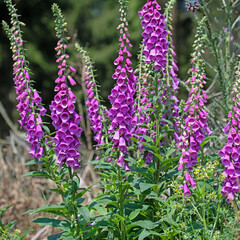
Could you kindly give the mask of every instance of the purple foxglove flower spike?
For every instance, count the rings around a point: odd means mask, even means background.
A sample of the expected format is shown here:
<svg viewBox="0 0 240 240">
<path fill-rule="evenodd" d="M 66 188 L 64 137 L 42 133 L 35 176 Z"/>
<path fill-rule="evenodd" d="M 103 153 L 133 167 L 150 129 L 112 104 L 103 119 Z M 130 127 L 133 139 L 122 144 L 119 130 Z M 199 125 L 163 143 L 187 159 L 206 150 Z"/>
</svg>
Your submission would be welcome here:
<svg viewBox="0 0 240 240">
<path fill-rule="evenodd" d="M 166 9 L 168 19 L 165 19 L 165 16 L 158 11 L 162 8 L 155 0 L 147 0 L 147 2 L 139 13 L 141 19 L 143 19 L 141 23 L 144 31 L 142 35 L 144 39 L 143 42 L 143 55 L 145 55 L 145 66 L 142 64 L 148 71 L 141 70 L 144 74 L 140 78 L 142 81 L 138 87 L 138 107 L 139 119 L 136 134 L 149 134 L 140 126 L 149 123 L 150 119 L 143 110 L 147 108 L 155 108 L 155 106 L 151 106 L 150 100 L 152 96 L 157 94 L 149 92 L 150 87 L 154 88 L 156 84 L 152 82 L 154 78 L 148 68 L 150 68 L 152 62 L 158 78 L 158 92 L 162 91 L 162 93 L 159 97 L 159 102 L 163 105 L 167 105 L 166 111 L 162 115 L 161 117 L 173 121 L 174 127 L 176 130 L 178 127 L 178 123 L 177 118 L 179 117 L 178 110 L 178 100 L 176 96 L 176 91 L 178 88 L 179 81 L 177 79 L 177 75 L 175 71 L 179 70 L 176 64 L 174 48 L 171 36 L 171 18 L 170 14 L 173 4 L 169 2 Z M 143 137 L 139 136 L 135 136 L 141 141 L 144 141 Z M 161 125 L 168 124 L 164 121 L 161 121 Z M 142 150 L 143 148 L 140 144 L 138 149 Z M 149 42 L 155 42 L 152 46 Z M 169 65 L 166 66 L 167 60 Z M 169 58 L 165 58 L 167 54 Z M 149 162 L 149 154 L 148 158 L 147 162 Z M 160 80 L 159 76 L 162 76 Z"/>
<path fill-rule="evenodd" d="M 224 183 L 221 192 L 224 196 L 227 196 L 227 202 L 230 202 L 230 200 L 234 200 L 234 194 L 240 190 L 238 185 L 240 181 L 240 163 L 239 146 L 239 142 L 240 130 L 239 125 L 233 124 L 236 122 L 240 122 L 240 94 L 239 96 L 240 88 L 240 55 L 238 60 L 235 70 L 236 79 L 234 84 L 232 90 L 231 94 L 233 103 L 232 111 L 229 112 L 228 117 L 228 121 L 226 125 L 223 130 L 224 134 L 228 134 L 227 143 L 219 152 L 222 162 L 225 167 L 224 173 L 225 177 Z"/>
<path fill-rule="evenodd" d="M 111 109 L 108 112 L 108 116 L 111 121 L 111 124 L 108 130 L 110 137 L 114 143 L 113 147 L 120 150 L 120 156 L 118 159 L 117 163 L 119 167 L 124 166 L 126 172 L 130 169 L 124 159 L 124 155 L 127 154 L 127 146 L 129 141 L 135 130 L 134 122 L 134 118 L 135 110 L 134 101 L 135 87 L 137 78 L 134 74 L 131 66 L 132 64 L 131 59 L 130 61 L 131 54 L 127 49 L 132 47 L 129 39 L 128 26 L 126 8 L 126 1 L 120 1 L 120 20 L 121 22 L 117 28 L 120 32 L 120 39 L 119 37 L 120 48 L 118 56 L 114 62 L 114 64 L 117 66 L 112 78 L 115 79 L 117 84 L 115 86 L 112 90 L 110 96 L 109 94 L 109 99 L 112 105 Z"/>
<path fill-rule="evenodd" d="M 80 52 L 84 61 L 85 80 L 85 84 L 82 89 L 86 89 L 86 93 L 87 97 L 86 104 L 88 116 L 89 119 L 91 124 L 91 128 L 95 134 L 94 139 L 97 143 L 97 148 L 102 144 L 104 143 L 103 135 L 103 131 L 105 131 L 104 125 L 103 123 L 106 117 L 105 111 L 105 107 L 100 104 L 100 99 L 98 91 L 98 88 L 94 75 L 92 63 L 89 56 L 88 56 L 86 51 L 77 44 L 75 45 L 76 49 Z"/>
<path fill-rule="evenodd" d="M 195 50 L 192 56 L 194 60 L 192 63 L 192 67 L 189 71 L 191 74 L 186 83 L 190 85 L 191 89 L 188 96 L 188 100 L 186 101 L 184 109 L 185 113 L 183 117 L 182 129 L 182 133 L 179 138 L 178 148 L 182 149 L 182 153 L 179 162 L 179 171 L 189 171 L 185 173 L 186 180 L 193 188 L 197 187 L 195 181 L 190 177 L 189 173 L 198 162 L 198 152 L 201 148 L 200 144 L 211 132 L 208 127 L 207 120 L 208 114 L 204 108 L 204 104 L 206 103 L 207 99 L 207 95 L 203 88 L 204 84 L 206 83 L 205 78 L 204 69 L 205 65 L 201 57 L 202 51 L 200 46 L 204 46 L 205 38 L 205 34 L 202 26 L 204 20 L 202 20 L 199 25 L 196 40 L 193 46 Z"/>
<path fill-rule="evenodd" d="M 65 36 L 66 30 L 64 22 L 65 21 L 58 6 L 55 3 L 52 8 L 53 12 L 56 17 L 55 21 L 56 25 L 57 37 L 61 40 L 59 40 L 55 49 L 57 52 L 57 61 L 59 69 L 58 73 L 58 77 L 55 82 L 57 83 L 55 90 L 57 93 L 54 98 L 50 106 L 51 112 L 51 117 L 53 121 L 53 124 L 56 130 L 56 134 L 53 139 L 55 143 L 54 149 L 58 158 L 56 162 L 61 167 L 64 163 L 71 167 L 75 170 L 80 167 L 78 158 L 79 159 L 80 155 L 78 151 L 79 146 L 81 146 L 79 139 L 82 130 L 79 124 L 81 117 L 76 113 L 74 105 L 76 101 L 76 97 L 68 85 L 75 85 L 75 81 L 73 80 L 72 76 L 68 75 L 68 72 L 75 73 L 76 71 L 73 67 L 68 64 L 67 60 L 69 57 L 66 53 L 67 43 L 70 38 Z"/>
<path fill-rule="evenodd" d="M 23 44 L 21 26 L 24 24 L 19 22 L 17 13 L 15 8 L 10 1 L 5 2 L 9 8 L 13 12 L 10 12 L 12 27 L 10 28 L 4 21 L 3 24 L 4 28 L 9 38 L 11 44 L 13 55 L 12 55 L 14 63 L 13 66 L 13 79 L 17 96 L 17 100 L 18 102 L 17 107 L 19 114 L 21 118 L 19 122 L 22 128 L 27 132 L 28 136 L 26 140 L 29 144 L 30 150 L 29 154 L 35 158 L 40 159 L 43 154 L 43 147 L 44 141 L 42 142 L 41 140 L 44 134 L 42 127 L 43 126 L 41 116 L 44 116 L 46 112 L 45 108 L 41 104 L 42 100 L 36 90 L 32 88 L 29 72 L 28 63 L 26 59 Z"/>
</svg>

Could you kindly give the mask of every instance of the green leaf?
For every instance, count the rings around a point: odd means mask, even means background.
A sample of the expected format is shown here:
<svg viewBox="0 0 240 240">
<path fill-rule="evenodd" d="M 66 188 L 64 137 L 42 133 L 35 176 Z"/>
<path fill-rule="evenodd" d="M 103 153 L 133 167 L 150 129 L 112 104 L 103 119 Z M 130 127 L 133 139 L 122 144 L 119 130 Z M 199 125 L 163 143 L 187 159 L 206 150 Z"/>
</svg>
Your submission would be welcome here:
<svg viewBox="0 0 240 240">
<path fill-rule="evenodd" d="M 207 144 L 210 140 L 214 139 L 218 139 L 218 136 L 209 136 L 205 138 L 202 143 L 200 143 L 201 148 L 202 147 Z"/>
<path fill-rule="evenodd" d="M 97 204 L 97 205 L 94 206 L 95 210 L 102 215 L 106 215 L 107 213 L 107 209 L 102 205 Z"/>
<path fill-rule="evenodd" d="M 128 230 L 129 229 L 136 226 L 142 227 L 144 229 L 154 229 L 160 222 L 161 221 L 155 222 L 153 222 L 149 220 L 141 220 L 137 221 L 127 226 Z"/>
<path fill-rule="evenodd" d="M 79 214 L 83 217 L 86 222 L 86 223 L 90 222 L 90 213 L 88 208 L 86 207 L 81 207 L 78 212 L 79 212 Z"/>
<path fill-rule="evenodd" d="M 171 215 L 169 215 L 165 218 L 164 219 L 165 221 L 169 223 L 169 224 L 178 228 L 179 226 L 180 228 L 179 224 L 178 224 L 173 220 Z"/>
<path fill-rule="evenodd" d="M 69 230 L 71 226 L 70 222 L 66 221 L 67 220 L 62 220 L 46 218 L 36 218 L 38 219 L 34 219 L 33 222 L 39 224 L 40 226 L 44 226 L 48 225 L 52 227 L 55 227 L 66 231 L 70 231 Z"/>
<path fill-rule="evenodd" d="M 138 216 L 141 211 L 140 209 L 135 209 L 137 210 L 132 211 L 129 216 L 129 219 L 132 220 Z"/>
<path fill-rule="evenodd" d="M 148 142 L 154 144 L 154 142 L 153 138 L 150 137 L 146 135 L 140 135 Z"/>
<path fill-rule="evenodd" d="M 65 216 L 65 214 L 61 211 L 66 211 L 66 208 L 63 206 L 54 205 L 50 205 L 48 206 L 44 206 L 37 209 L 32 210 L 28 210 L 28 211 L 23 213 L 23 214 L 27 214 L 29 213 L 34 214 L 42 212 L 52 213 L 60 216 Z"/>
<path fill-rule="evenodd" d="M 49 134 L 51 133 L 49 128 L 45 125 L 43 125 L 42 127 L 48 135 Z"/>
<path fill-rule="evenodd" d="M 88 162 L 83 165 L 87 165 L 92 164 L 94 165 L 95 164 L 99 164 L 100 161 L 98 160 L 95 160 Z"/>
<path fill-rule="evenodd" d="M 2 209 L 0 209 L 0 218 L 4 212 L 8 209 L 14 205 L 16 204 L 12 204 Z"/>
<path fill-rule="evenodd" d="M 40 161 L 36 159 L 29 161 L 23 164 L 25 165 L 25 166 L 39 164 L 43 164 L 44 162 L 45 161 Z"/>
<path fill-rule="evenodd" d="M 50 236 L 49 235 L 47 239 L 50 240 L 55 240 L 59 239 L 64 232 L 59 233 L 55 234 L 54 234 Z"/>
<path fill-rule="evenodd" d="M 25 230 L 23 234 L 20 238 L 19 240 L 23 240 L 29 232 L 33 231 L 33 229 L 28 229 L 26 230 Z"/>
<path fill-rule="evenodd" d="M 108 232 L 107 240 L 114 240 L 114 233 L 112 229 L 111 228 Z"/>
<path fill-rule="evenodd" d="M 154 184 L 146 183 L 142 183 L 142 181 L 139 185 L 141 191 L 143 192 L 148 189 L 153 187 L 154 186 L 156 185 Z"/>
<path fill-rule="evenodd" d="M 138 240 L 142 240 L 146 237 L 150 235 L 151 233 L 145 229 L 144 229 L 139 236 Z"/>
<path fill-rule="evenodd" d="M 169 149 L 165 156 L 167 158 L 171 155 L 177 150 L 173 149 Z"/>
<path fill-rule="evenodd" d="M 109 179 L 111 177 L 109 175 L 104 173 L 98 172 L 97 173 L 97 174 L 106 178 Z"/>
<path fill-rule="evenodd" d="M 173 123 L 170 121 L 166 119 L 162 118 L 158 119 L 161 121 L 163 121 L 167 123 L 171 126 L 173 126 Z"/>
<path fill-rule="evenodd" d="M 46 173 L 42 171 L 31 171 L 33 172 L 29 172 L 21 176 L 24 177 L 28 177 L 37 176 L 49 178 L 49 175 Z"/>
</svg>

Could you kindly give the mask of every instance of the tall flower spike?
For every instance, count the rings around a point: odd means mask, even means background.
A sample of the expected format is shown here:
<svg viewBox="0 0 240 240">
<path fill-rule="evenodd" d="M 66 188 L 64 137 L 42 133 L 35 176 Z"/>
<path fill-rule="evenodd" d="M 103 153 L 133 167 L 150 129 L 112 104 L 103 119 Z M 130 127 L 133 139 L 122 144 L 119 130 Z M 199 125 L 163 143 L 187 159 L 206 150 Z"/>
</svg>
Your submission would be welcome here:
<svg viewBox="0 0 240 240">
<path fill-rule="evenodd" d="M 134 107 L 134 98 L 136 81 L 137 77 L 134 75 L 132 67 L 131 68 L 132 63 L 130 59 L 131 54 L 126 47 L 133 47 L 130 43 L 128 29 L 128 23 L 126 19 L 127 15 L 127 8 L 125 0 L 120 0 L 120 20 L 121 22 L 117 28 L 120 32 L 119 43 L 120 41 L 120 47 L 119 54 L 114 63 L 117 66 L 112 78 L 118 82 L 112 90 L 110 96 L 109 94 L 109 99 L 112 105 L 111 109 L 108 112 L 108 116 L 111 121 L 111 124 L 108 131 L 113 142 L 113 148 L 117 148 L 120 149 L 120 156 L 117 163 L 121 168 L 124 164 L 125 171 L 129 171 L 128 163 L 126 160 L 124 163 L 124 156 L 127 152 L 127 145 L 133 133 L 135 128 L 136 120 L 134 117 L 135 110 Z"/>
<path fill-rule="evenodd" d="M 141 136 L 144 135 L 149 135 L 149 131 L 146 127 L 146 125 L 150 123 L 151 121 L 149 114 L 146 114 L 145 110 L 152 107 L 152 103 L 148 100 L 150 100 L 150 93 L 151 81 L 149 80 L 151 77 L 151 71 L 149 67 L 149 64 L 145 63 L 145 58 L 147 58 L 143 55 L 142 50 L 144 46 L 142 44 L 141 50 L 139 56 L 139 77 L 137 83 L 137 88 L 136 99 L 137 109 L 136 114 L 138 117 L 138 121 L 135 133 L 135 137 L 137 138 L 139 142 L 143 142 L 145 141 L 144 137 Z M 144 151 L 144 147 L 140 143 L 138 147 L 140 151 Z M 151 162 L 151 158 L 147 157 L 146 164 L 147 162 L 147 164 Z"/>
<path fill-rule="evenodd" d="M 139 13 L 140 18 L 142 18 L 141 24 L 144 31 L 143 31 L 142 35 L 144 39 L 142 43 L 143 43 L 145 47 L 143 52 L 146 57 L 146 63 L 150 63 L 153 62 L 155 70 L 160 70 L 161 68 L 165 74 L 166 72 L 166 56 L 168 45 L 167 39 L 166 41 L 167 31 L 163 28 L 165 28 L 165 16 L 158 11 L 161 10 L 161 6 L 157 2 L 156 0 L 147 0 L 147 2 Z"/>
<path fill-rule="evenodd" d="M 178 81 L 176 72 L 178 71 L 177 62 L 175 58 L 176 54 L 174 50 L 174 48 L 172 36 L 172 9 L 176 1 L 177 0 L 171 0 L 167 3 L 165 11 L 166 21 L 166 25 L 165 27 L 168 33 L 166 37 L 168 44 L 168 50 L 166 54 L 167 63 L 166 66 L 166 74 L 164 74 L 164 76 L 162 80 L 163 84 L 163 88 L 165 88 L 161 97 L 162 98 L 162 102 L 167 106 L 167 110 L 164 114 L 163 112 L 162 118 L 170 120 L 172 120 L 174 128 L 174 129 L 178 129 L 179 110 L 178 103 L 179 101 L 176 95 L 178 89 L 179 81 Z M 167 123 L 162 123 L 165 124 Z"/>
<path fill-rule="evenodd" d="M 183 120 L 182 126 L 183 132 L 179 138 L 179 142 L 178 147 L 182 149 L 181 157 L 180 157 L 178 169 L 185 171 L 185 177 L 186 183 L 190 184 L 193 188 L 197 185 L 190 176 L 190 172 L 197 163 L 198 152 L 201 148 L 200 145 L 207 135 L 212 134 L 208 126 L 207 121 L 208 113 L 204 109 L 204 105 L 206 102 L 208 97 L 206 93 L 203 89 L 205 83 L 205 65 L 202 59 L 202 54 L 206 36 L 203 25 L 206 18 L 203 18 L 200 23 L 197 29 L 196 39 L 193 45 L 195 51 L 192 55 L 192 67 L 189 71 L 190 76 L 185 83 L 190 85 L 191 89 L 189 93 L 188 99 L 183 110 L 185 114 Z"/>
<path fill-rule="evenodd" d="M 89 56 L 88 56 L 86 51 L 77 44 L 75 46 L 78 51 L 81 55 L 84 61 L 84 69 L 85 79 L 86 91 L 87 97 L 86 102 L 88 117 L 91 123 L 91 128 L 95 134 L 94 139 L 97 143 L 97 147 L 99 147 L 104 141 L 102 136 L 103 126 L 103 122 L 105 118 L 105 113 L 104 115 L 105 110 L 103 106 L 101 104 L 100 106 L 100 101 L 99 97 L 98 90 L 93 71 L 93 67 Z"/>
<path fill-rule="evenodd" d="M 74 170 L 80 167 L 78 158 L 79 159 L 80 155 L 78 149 L 81 144 L 79 140 L 82 130 L 79 124 L 82 118 L 75 112 L 75 106 L 76 98 L 69 85 L 75 85 L 76 83 L 72 76 L 68 73 L 72 74 L 76 72 L 74 68 L 68 64 L 67 60 L 69 56 L 66 52 L 68 40 L 71 38 L 65 36 L 67 31 L 66 26 L 65 20 L 62 14 L 60 9 L 57 4 L 53 4 L 52 9 L 53 13 L 56 18 L 55 22 L 56 24 L 56 34 L 59 40 L 55 49 L 57 53 L 57 61 L 59 70 L 57 79 L 55 81 L 56 85 L 55 90 L 57 93 L 51 103 L 50 107 L 53 124 L 56 130 L 56 134 L 53 139 L 55 143 L 54 149 L 56 152 L 58 158 L 56 163 L 62 166 L 64 163 L 73 168 Z"/>
<path fill-rule="evenodd" d="M 43 126 L 41 117 L 45 115 L 46 111 L 41 102 L 42 100 L 36 90 L 32 87 L 29 72 L 28 63 L 26 59 L 24 50 L 23 45 L 23 40 L 21 30 L 21 26 L 25 25 L 19 21 L 16 9 L 10 0 L 4 0 L 7 6 L 11 17 L 11 21 L 12 27 L 10 28 L 6 22 L 3 22 L 3 26 L 7 34 L 10 41 L 13 55 L 12 57 L 14 62 L 13 67 L 13 79 L 17 96 L 17 102 L 18 100 L 17 108 L 19 112 L 21 118 L 19 122 L 22 128 L 24 128 L 28 135 L 26 140 L 29 144 L 30 150 L 29 154 L 35 158 L 40 159 L 43 153 L 43 145 L 41 140 L 44 134 L 42 127 Z"/>
<path fill-rule="evenodd" d="M 223 130 L 225 134 L 228 134 L 227 142 L 225 146 L 219 151 L 219 155 L 221 156 L 221 160 L 225 168 L 223 173 L 225 177 L 224 184 L 220 192 L 225 196 L 227 196 L 227 201 L 234 200 L 234 194 L 239 192 L 240 172 L 240 55 L 235 69 L 236 79 L 235 83 L 233 86 L 231 94 L 233 104 L 232 111 L 229 112 L 228 117 L 228 122 Z"/>
<path fill-rule="evenodd" d="M 177 118 L 179 117 L 178 110 L 178 100 L 176 96 L 176 91 L 178 88 L 178 82 L 176 72 L 178 69 L 176 64 L 174 48 L 172 41 L 171 25 L 172 17 L 171 10 L 176 0 L 172 0 L 167 3 L 166 10 L 164 15 L 158 11 L 162 8 L 154 1 L 148 1 L 143 7 L 139 14 L 143 19 L 141 23 L 144 30 L 143 35 L 144 40 L 143 42 L 144 48 L 142 52 L 146 56 L 145 64 L 148 65 L 150 77 L 141 82 L 145 83 L 139 88 L 145 95 L 141 100 L 141 107 L 137 110 L 141 115 L 139 119 L 140 126 L 147 117 L 141 110 L 145 108 L 156 108 L 150 105 L 154 96 L 158 95 L 158 102 L 162 106 L 166 106 L 164 111 L 162 107 L 160 107 L 161 114 L 161 118 L 173 121 L 175 129 L 177 129 Z M 149 41 L 154 40 L 156 40 L 151 51 L 146 51 L 149 47 Z M 135 133 L 142 133 L 142 128 L 138 127 Z M 162 64 L 159 65 L 159 56 L 163 59 Z M 152 72 L 150 69 L 152 67 L 151 62 L 155 64 Z M 158 21 L 155 28 L 151 25 L 157 21 Z M 162 121 L 161 125 L 167 124 L 167 121 Z M 149 155 L 146 162 L 150 161 Z M 149 90 L 154 88 L 154 91 Z M 148 32 L 150 28 L 152 31 Z M 137 98 L 140 99 L 141 95 Z M 140 135 L 140 140 L 142 140 Z M 144 65 L 142 62 L 141 65 Z"/>
</svg>

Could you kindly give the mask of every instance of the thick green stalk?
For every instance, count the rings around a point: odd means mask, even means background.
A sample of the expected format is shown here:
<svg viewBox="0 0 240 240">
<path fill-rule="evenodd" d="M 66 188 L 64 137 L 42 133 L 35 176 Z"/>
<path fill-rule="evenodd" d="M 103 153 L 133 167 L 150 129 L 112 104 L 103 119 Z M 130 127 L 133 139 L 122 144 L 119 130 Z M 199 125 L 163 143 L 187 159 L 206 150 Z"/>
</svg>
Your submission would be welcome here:
<svg viewBox="0 0 240 240">
<path fill-rule="evenodd" d="M 73 176 L 71 167 L 68 166 L 69 176 L 70 178 L 70 182 L 72 186 L 71 194 L 72 198 L 72 200 L 74 211 L 73 215 L 74 219 L 74 223 L 76 230 L 76 235 L 77 239 L 81 240 L 83 239 L 82 236 L 81 228 L 80 227 L 78 217 L 78 213 L 76 197 L 76 193 L 74 189 L 73 180 Z"/>
</svg>

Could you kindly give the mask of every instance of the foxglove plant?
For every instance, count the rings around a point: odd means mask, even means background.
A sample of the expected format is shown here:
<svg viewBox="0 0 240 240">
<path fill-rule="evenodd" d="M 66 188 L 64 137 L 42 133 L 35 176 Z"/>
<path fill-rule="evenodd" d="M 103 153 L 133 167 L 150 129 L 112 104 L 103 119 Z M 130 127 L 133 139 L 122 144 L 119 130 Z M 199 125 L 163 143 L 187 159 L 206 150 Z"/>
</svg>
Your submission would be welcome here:
<svg viewBox="0 0 240 240">
<path fill-rule="evenodd" d="M 21 127 L 24 128 L 28 136 L 26 140 L 29 144 L 30 150 L 29 154 L 35 158 L 40 159 L 43 155 L 43 145 L 42 139 L 44 134 L 43 130 L 42 117 L 46 114 L 46 109 L 42 105 L 42 100 L 38 93 L 32 86 L 32 80 L 30 80 L 29 70 L 23 46 L 22 33 L 20 27 L 25 25 L 19 21 L 16 9 L 12 4 L 11 0 L 4 0 L 7 6 L 11 17 L 11 21 L 12 27 L 10 28 L 6 22 L 3 22 L 3 26 L 9 38 L 11 44 L 13 55 L 12 55 L 14 63 L 13 66 L 13 79 L 17 96 L 17 100 L 18 102 L 17 107 L 19 114 L 21 118 L 19 121 Z"/>
<path fill-rule="evenodd" d="M 94 139 L 97 143 L 97 147 L 98 149 L 100 145 L 104 143 L 103 134 L 103 122 L 105 119 L 105 114 L 103 114 L 107 111 L 105 110 L 103 105 L 100 102 L 97 85 L 96 82 L 94 75 L 93 68 L 90 57 L 88 56 L 86 51 L 77 44 L 75 46 L 78 51 L 81 55 L 83 59 L 84 63 L 84 68 L 86 91 L 87 98 L 85 102 L 87 109 L 88 117 L 91 123 L 91 128 L 93 131 L 95 135 L 94 134 Z"/>
<path fill-rule="evenodd" d="M 118 53 L 118 56 L 114 62 L 115 65 L 117 66 L 115 72 L 112 77 L 117 81 L 117 83 L 112 90 L 110 95 L 108 97 L 112 106 L 108 112 L 108 117 L 111 121 L 108 131 L 112 140 L 113 144 L 113 148 L 116 148 L 120 150 L 120 154 L 117 161 L 117 164 L 120 168 L 124 166 L 125 171 L 129 171 L 128 162 L 124 160 L 124 157 L 127 153 L 127 146 L 130 141 L 130 139 L 135 130 L 135 125 L 137 121 L 136 116 L 134 116 L 135 111 L 134 107 L 134 95 L 136 91 L 135 86 L 137 77 L 134 75 L 131 60 L 130 61 L 131 54 L 128 50 L 128 47 L 132 48 L 129 38 L 127 17 L 126 8 L 126 1 L 120 0 L 120 23 L 117 28 L 120 32 L 119 43 L 120 41 L 120 49 Z"/>
<path fill-rule="evenodd" d="M 240 141 L 240 123 L 239 125 L 240 119 L 240 78 L 240 55 L 237 64 L 235 73 L 236 75 L 236 80 L 233 86 L 231 94 L 233 104 L 232 111 L 229 112 L 228 117 L 228 121 L 226 125 L 223 130 L 228 136 L 226 145 L 218 152 L 221 157 L 222 164 L 224 165 L 225 169 L 223 173 L 225 177 L 223 186 L 220 192 L 225 196 L 227 196 L 227 201 L 234 200 L 235 193 L 239 192 L 240 168 L 240 157 L 239 153 Z"/>
<path fill-rule="evenodd" d="M 178 103 L 179 101 L 177 97 L 177 91 L 179 88 L 179 79 L 178 81 L 176 72 L 178 71 L 176 56 L 175 50 L 174 52 L 175 46 L 173 45 L 172 32 L 172 9 L 175 2 L 175 0 L 171 0 L 167 3 L 165 11 L 166 21 L 166 29 L 168 33 L 166 37 L 168 44 L 168 51 L 166 55 L 166 74 L 164 74 L 164 76 L 162 80 L 163 84 L 163 88 L 165 88 L 161 97 L 162 99 L 163 104 L 167 105 L 167 110 L 164 114 L 163 112 L 162 118 L 166 119 L 170 119 L 172 120 L 174 129 L 178 129 L 179 115 L 179 110 Z"/>
<path fill-rule="evenodd" d="M 185 179 L 186 181 L 183 186 L 183 191 L 185 196 L 189 196 L 191 193 L 188 187 L 188 183 L 192 188 L 196 188 L 196 183 L 189 174 L 193 168 L 198 162 L 198 153 L 201 148 L 200 144 L 202 143 L 206 136 L 210 135 L 211 133 L 207 123 L 208 113 L 204 108 L 204 105 L 207 101 L 208 96 L 203 88 L 206 81 L 205 70 L 205 66 L 204 62 L 202 58 L 203 49 L 206 37 L 203 26 L 205 19 L 204 17 L 199 24 L 199 26 L 197 30 L 196 39 L 193 45 L 194 51 L 192 55 L 192 67 L 189 71 L 190 76 L 185 83 L 189 85 L 191 89 L 188 96 L 188 99 L 185 104 L 185 108 L 182 110 L 187 113 L 184 115 L 183 124 L 181 127 L 183 131 L 179 138 L 179 142 L 178 147 L 182 149 L 180 158 L 179 163 L 178 170 L 185 172 Z"/>
<path fill-rule="evenodd" d="M 56 163 L 62 166 L 64 163 L 71 167 L 75 170 L 80 167 L 79 162 L 80 153 L 79 153 L 78 149 L 81 145 L 79 139 L 82 130 L 79 126 L 81 119 L 79 115 L 75 110 L 76 97 L 72 91 L 70 86 L 74 86 L 76 83 L 71 74 L 76 72 L 75 68 L 74 68 L 68 64 L 67 60 L 69 56 L 66 52 L 68 41 L 70 38 L 66 36 L 66 32 L 67 32 L 65 20 L 58 6 L 55 3 L 52 8 L 54 15 L 56 18 L 55 22 L 56 24 L 56 34 L 59 40 L 55 49 L 57 53 L 57 61 L 59 70 L 57 79 L 55 81 L 56 85 L 54 90 L 57 92 L 50 106 L 51 113 L 52 123 L 56 130 L 56 134 L 53 140 L 55 143 L 54 151 L 55 150 L 58 158 Z"/>
<path fill-rule="evenodd" d="M 174 56 L 174 47 L 172 43 L 171 32 L 171 25 L 172 17 L 171 10 L 175 1 L 174 0 L 168 2 L 165 12 L 165 14 L 160 14 L 159 10 L 161 9 L 160 5 L 155 1 L 148 1 L 143 7 L 139 14 L 143 19 L 141 23 L 144 31 L 142 35 L 144 37 L 143 44 L 144 48 L 142 52 L 145 56 L 145 64 L 149 65 L 153 62 L 155 72 L 149 70 L 151 78 L 142 82 L 147 82 L 147 95 L 142 99 L 146 104 L 142 106 L 143 114 L 139 109 L 140 116 L 139 120 L 147 118 L 149 119 L 144 109 L 152 107 L 158 114 L 157 119 L 161 118 L 163 121 L 157 121 L 154 130 L 153 135 L 158 135 L 159 129 L 159 124 L 162 126 L 168 124 L 164 119 L 172 120 L 175 129 L 177 129 L 177 123 L 176 118 L 178 118 L 178 100 L 176 96 L 176 92 L 178 89 L 178 80 L 175 71 L 178 70 Z M 154 104 L 152 101 L 156 95 L 158 99 Z M 141 89 L 141 93 L 144 92 L 144 84 Z M 151 43 L 155 41 L 156 40 L 151 49 Z M 160 106 L 160 109 L 156 110 L 156 106 Z M 142 129 L 140 126 L 137 130 Z M 141 100 L 141 97 L 137 98 Z"/>
</svg>

